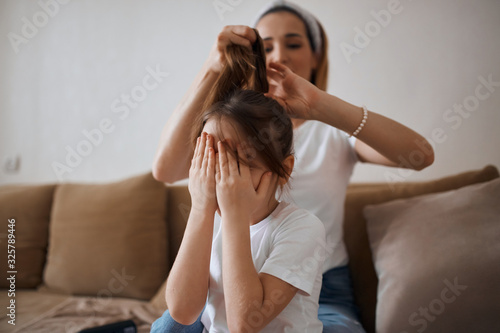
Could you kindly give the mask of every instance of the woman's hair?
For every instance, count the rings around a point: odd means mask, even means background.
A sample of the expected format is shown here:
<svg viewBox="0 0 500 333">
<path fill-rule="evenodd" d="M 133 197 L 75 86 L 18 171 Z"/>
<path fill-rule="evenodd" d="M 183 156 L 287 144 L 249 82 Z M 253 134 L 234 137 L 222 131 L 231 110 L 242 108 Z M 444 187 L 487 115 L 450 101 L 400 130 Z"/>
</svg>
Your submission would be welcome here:
<svg viewBox="0 0 500 333">
<path fill-rule="evenodd" d="M 317 46 L 315 42 L 309 25 L 300 13 L 295 9 L 285 5 L 277 5 L 264 12 L 260 17 L 259 20 L 268 14 L 280 12 L 288 12 L 299 18 L 304 24 L 307 36 L 313 55 L 317 57 L 317 68 L 312 73 L 310 82 L 317 86 L 320 90 L 326 91 L 328 78 L 328 40 L 324 28 L 318 20 L 314 18 L 319 28 L 319 33 L 321 37 L 321 45 Z M 320 47 L 320 50 L 316 51 L 316 47 Z"/>
<path fill-rule="evenodd" d="M 216 121 L 216 126 L 220 139 L 223 140 L 223 134 L 220 129 L 222 121 L 226 121 L 235 128 L 235 132 L 239 135 L 245 155 L 240 162 L 245 163 L 254 158 L 261 157 L 266 166 L 280 177 L 289 178 L 291 171 L 284 166 L 284 159 L 292 154 L 293 138 L 293 129 L 290 117 L 279 103 L 273 99 L 264 95 L 268 90 L 268 86 L 262 40 L 256 31 L 257 39 L 251 50 L 239 45 L 229 45 L 225 51 L 226 63 L 209 94 L 205 104 L 205 109 L 192 133 L 192 143 L 196 142 L 208 120 Z"/>
</svg>

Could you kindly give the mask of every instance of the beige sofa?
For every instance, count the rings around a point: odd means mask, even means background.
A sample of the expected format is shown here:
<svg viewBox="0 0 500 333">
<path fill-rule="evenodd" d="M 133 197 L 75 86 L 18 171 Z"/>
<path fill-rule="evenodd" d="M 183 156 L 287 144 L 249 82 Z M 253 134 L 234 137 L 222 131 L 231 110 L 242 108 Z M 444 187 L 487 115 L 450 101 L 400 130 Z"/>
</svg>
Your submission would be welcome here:
<svg viewBox="0 0 500 333">
<path fill-rule="evenodd" d="M 1 309 L 0 332 L 77 332 L 82 329 L 129 319 L 134 320 L 139 332 L 148 332 L 151 324 L 166 308 L 162 288 L 181 241 L 190 206 L 190 199 L 186 186 L 167 186 L 157 183 L 149 173 L 109 184 L 8 185 L 0 187 L 0 217 L 2 224 L 0 235 L 1 260 L 0 265 Z M 499 175 L 496 167 L 488 166 L 482 169 L 427 182 L 350 184 L 345 205 L 345 241 L 349 255 L 355 297 L 361 311 L 363 325 L 368 332 L 374 332 L 376 320 L 378 330 L 383 332 L 407 325 L 406 332 L 424 331 L 429 332 L 440 331 L 447 325 L 446 313 L 454 315 L 462 305 L 469 309 L 478 298 L 490 305 L 491 311 L 498 310 L 499 299 L 493 304 L 483 290 L 475 291 L 469 299 L 464 290 L 461 297 L 446 293 L 444 300 L 457 299 L 452 304 L 434 300 L 433 294 L 439 299 L 439 288 L 451 283 L 464 283 L 460 274 L 458 282 L 453 280 L 457 276 L 449 276 L 445 280 L 431 276 L 437 271 L 452 272 L 426 254 L 430 266 L 426 269 L 408 273 L 413 280 L 401 286 L 399 265 L 407 272 L 412 265 L 398 264 L 398 250 L 383 237 L 394 231 L 389 221 L 394 220 L 403 236 L 392 237 L 404 245 L 408 239 L 409 248 L 413 239 L 425 236 L 426 228 L 408 229 L 396 217 L 384 217 L 383 223 L 373 222 L 376 228 L 368 228 L 363 212 L 365 206 L 397 200 L 395 205 L 409 205 L 415 207 L 448 199 L 442 195 L 461 197 L 469 193 L 456 192 L 494 182 Z M 408 306 L 411 300 L 404 297 L 406 287 L 418 286 L 425 280 L 438 282 L 436 292 L 430 286 L 411 299 L 416 299 L 428 290 L 431 294 L 417 301 L 434 312 L 420 314 L 420 307 L 410 304 L 417 315 L 410 313 L 398 314 L 396 310 Z M 500 249 L 488 247 L 484 265 L 490 265 L 484 283 L 490 290 L 491 297 L 500 291 L 490 283 L 500 282 L 500 272 L 487 261 L 500 259 Z M 468 270 L 469 263 L 476 270 L 484 269 L 462 256 L 446 247 L 436 257 L 446 254 L 446 263 Z M 465 230 L 470 234 L 471 243 L 476 244 L 475 229 L 487 231 L 481 240 L 487 243 L 490 236 L 497 237 L 495 223 L 482 224 Z M 15 235 L 15 258 L 12 267 L 7 267 L 7 249 L 9 234 Z M 486 313 L 478 318 L 491 332 L 500 330 Z M 403 257 L 405 263 L 423 262 L 418 252 L 413 250 Z M 387 213 L 387 207 L 376 208 L 368 212 L 371 220 Z M 439 239 L 445 241 L 447 237 L 463 231 L 448 226 Z M 422 195 L 440 192 L 437 196 L 421 202 Z M 460 241 L 460 248 L 466 247 L 469 241 L 464 236 Z M 433 223 L 432 235 L 439 235 L 438 224 Z M 385 266 L 383 261 L 388 257 L 397 262 Z M 474 290 L 474 280 L 468 280 L 468 290 Z M 398 206 L 388 211 L 409 212 Z M 480 205 L 487 201 L 479 195 L 475 195 Z M 418 202 L 402 200 L 409 197 L 417 198 Z M 9 223 L 16 230 L 9 233 Z M 408 238 L 407 232 L 416 235 Z M 426 216 L 426 223 L 433 219 Z M 378 277 L 383 285 L 381 290 Z"/>
</svg>

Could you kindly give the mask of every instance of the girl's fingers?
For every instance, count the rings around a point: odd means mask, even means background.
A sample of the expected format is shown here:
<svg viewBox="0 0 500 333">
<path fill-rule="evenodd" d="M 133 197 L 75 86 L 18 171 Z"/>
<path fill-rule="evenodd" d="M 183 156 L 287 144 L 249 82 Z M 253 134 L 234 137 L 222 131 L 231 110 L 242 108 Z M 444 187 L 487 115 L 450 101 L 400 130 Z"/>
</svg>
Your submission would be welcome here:
<svg viewBox="0 0 500 333">
<path fill-rule="evenodd" d="M 229 169 L 227 156 L 226 151 L 224 145 L 221 141 L 218 142 L 218 146 L 219 154 L 218 152 L 219 158 L 219 164 L 221 179 L 226 179 L 229 175 Z"/>
<path fill-rule="evenodd" d="M 197 161 L 196 161 L 198 169 L 202 167 L 203 157 L 205 152 L 206 142 L 206 134 L 204 131 L 201 136 L 200 143 L 200 144 L 198 148 Z"/>
<path fill-rule="evenodd" d="M 272 173 L 272 172 L 269 171 L 264 173 L 261 177 L 258 187 L 256 190 L 258 196 L 265 195 L 267 192 L 273 181 L 275 177 Z"/>
<path fill-rule="evenodd" d="M 215 162 L 215 178 L 217 183 L 219 183 L 221 179 L 221 174 L 219 160 L 219 153 L 217 153 L 214 158 Z"/>
<path fill-rule="evenodd" d="M 208 165 L 209 152 L 210 144 L 210 135 L 207 135 L 206 138 L 206 142 L 203 156 L 202 163 L 202 170 L 206 170 Z"/>
<path fill-rule="evenodd" d="M 247 165 L 246 160 L 243 159 L 244 153 L 244 151 L 240 144 L 238 144 L 237 147 L 238 157 L 239 163 L 239 172 L 242 177 L 245 177 L 250 178 L 250 170 L 248 164 Z"/>
<path fill-rule="evenodd" d="M 214 177 L 215 175 L 215 168 L 214 149 L 211 147 L 208 148 L 207 175 L 209 177 Z"/>
<path fill-rule="evenodd" d="M 193 165 L 196 161 L 198 154 L 199 147 L 201 139 L 201 137 L 198 137 L 196 141 L 195 149 L 194 150 L 192 159 L 192 163 Z"/>
<path fill-rule="evenodd" d="M 229 153 L 226 149 L 226 154 L 228 162 L 228 165 L 229 175 L 239 175 L 239 171 L 238 162 L 233 154 Z"/>
</svg>

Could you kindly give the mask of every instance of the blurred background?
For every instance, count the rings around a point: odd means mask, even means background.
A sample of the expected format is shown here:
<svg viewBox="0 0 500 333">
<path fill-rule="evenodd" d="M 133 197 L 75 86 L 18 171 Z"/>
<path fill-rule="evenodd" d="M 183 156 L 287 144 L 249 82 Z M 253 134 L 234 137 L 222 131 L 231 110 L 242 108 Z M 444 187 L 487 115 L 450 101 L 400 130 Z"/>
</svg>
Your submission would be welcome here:
<svg viewBox="0 0 500 333">
<path fill-rule="evenodd" d="M 154 0 L 0 0 L 0 176 L 0 183 L 101 182 L 117 180 L 150 170 L 163 126 L 205 61 L 218 33 L 224 25 L 249 24 L 267 1 L 231 0 L 164 1 Z M 369 109 L 401 122 L 425 136 L 434 146 L 436 158 L 432 166 L 420 172 L 358 164 L 351 181 L 406 181 L 431 179 L 482 167 L 488 164 L 500 165 L 500 0 L 426 0 L 318 1 L 297 2 L 309 10 L 321 21 L 329 37 L 330 76 L 328 92 L 356 105 L 365 104 Z"/>
</svg>

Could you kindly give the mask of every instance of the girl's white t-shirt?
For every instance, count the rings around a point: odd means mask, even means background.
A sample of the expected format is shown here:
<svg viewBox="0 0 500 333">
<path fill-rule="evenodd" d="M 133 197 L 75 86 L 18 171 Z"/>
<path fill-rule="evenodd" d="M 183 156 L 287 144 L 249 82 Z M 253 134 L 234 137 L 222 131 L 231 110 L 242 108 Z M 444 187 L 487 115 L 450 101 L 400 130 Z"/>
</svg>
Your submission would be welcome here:
<svg viewBox="0 0 500 333">
<path fill-rule="evenodd" d="M 349 139 L 346 134 L 334 127 L 318 121 L 309 120 L 294 130 L 294 145 L 295 165 L 289 182 L 290 186 L 289 197 L 285 194 L 284 199 L 294 203 L 299 207 L 307 210 L 317 216 L 324 223 L 326 234 L 326 257 L 323 272 L 335 267 L 344 266 L 349 262 L 343 239 L 343 231 L 342 227 L 346 189 L 353 171 L 354 166 L 358 159 L 354 149 L 355 137 Z"/>
<path fill-rule="evenodd" d="M 307 211 L 285 202 L 280 202 L 275 210 L 265 219 L 254 225 L 250 226 L 251 248 L 253 261 L 257 272 L 272 275 L 296 287 L 298 291 L 284 310 L 265 327 L 261 332 L 322 332 L 322 324 L 318 317 L 318 303 L 322 280 L 322 269 L 325 256 L 325 231 L 323 225 L 319 219 Z M 222 276 L 222 227 L 221 218 L 217 213 L 214 222 L 214 230 L 211 256 L 209 289 L 207 303 L 201 319 L 205 328 L 204 332 L 229 332 L 227 325 Z M 247 323 L 250 328 L 263 319 L 263 314 L 257 312 L 249 316 Z M 280 302 L 280 295 L 276 295 L 270 299 Z"/>
</svg>

